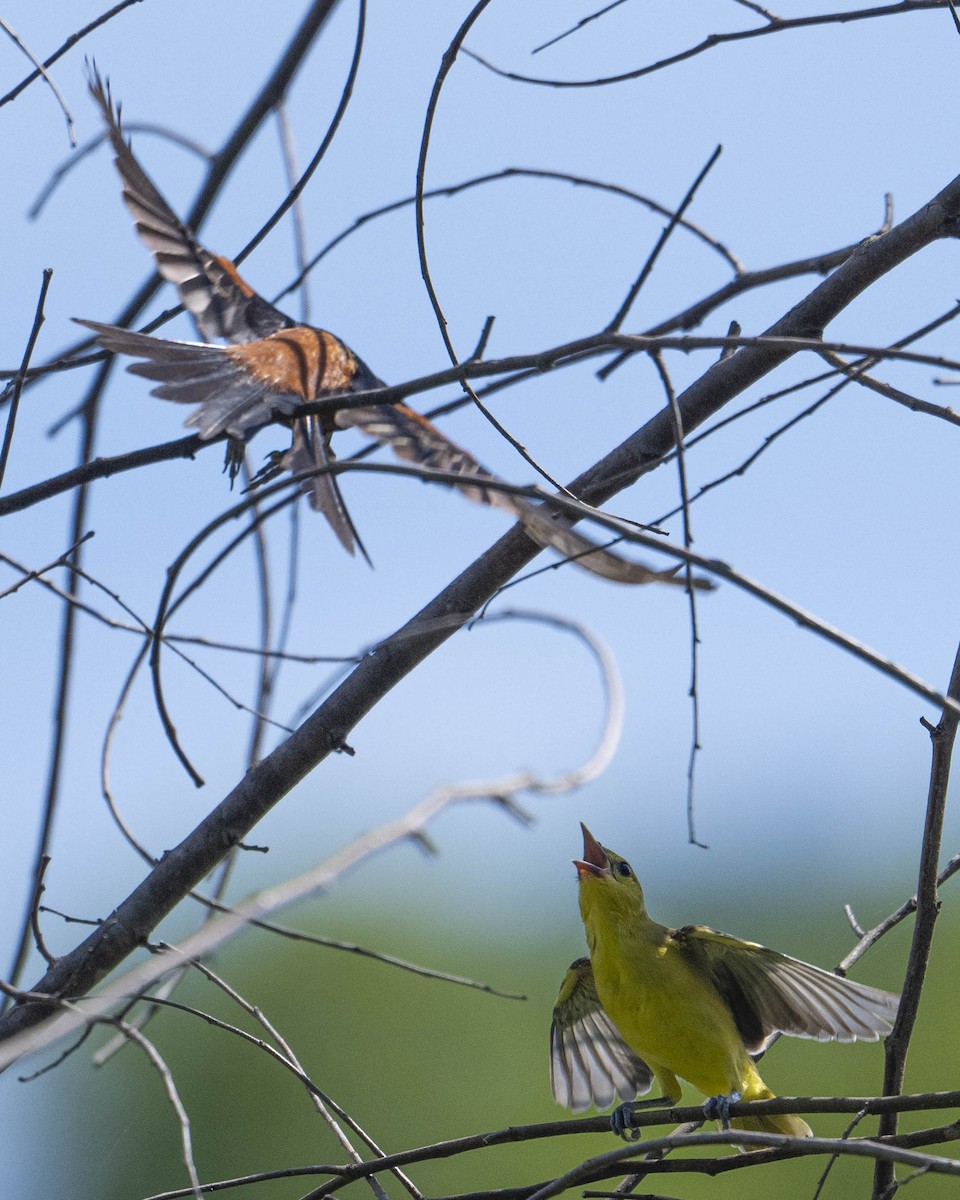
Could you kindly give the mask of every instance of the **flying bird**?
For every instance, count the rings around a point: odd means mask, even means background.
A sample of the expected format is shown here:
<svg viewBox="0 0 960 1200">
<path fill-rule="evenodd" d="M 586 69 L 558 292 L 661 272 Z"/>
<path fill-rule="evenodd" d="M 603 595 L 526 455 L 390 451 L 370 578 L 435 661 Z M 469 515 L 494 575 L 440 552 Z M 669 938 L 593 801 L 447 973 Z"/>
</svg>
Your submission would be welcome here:
<svg viewBox="0 0 960 1200">
<path fill-rule="evenodd" d="M 342 545 L 352 554 L 359 542 L 333 473 L 322 470 L 333 461 L 331 438 L 336 429 L 354 427 L 390 447 L 401 459 L 462 477 L 459 490 L 472 500 L 504 509 L 523 523 L 526 532 L 540 546 L 551 546 L 592 572 L 619 582 L 686 584 L 674 569 L 657 571 L 601 548 L 534 504 L 496 488 L 497 479 L 430 422 L 402 402 L 345 407 L 321 416 L 299 412 L 304 405 L 329 398 L 355 396 L 387 386 L 356 353 L 330 331 L 298 323 L 255 292 L 241 277 L 232 261 L 206 250 L 173 211 L 136 160 L 122 130 L 120 108 L 114 106 L 109 87 L 93 67 L 89 88 L 106 124 L 122 186 L 123 199 L 162 277 L 175 285 L 204 342 L 165 339 L 92 320 L 75 319 L 95 333 L 102 348 L 140 360 L 127 367 L 130 372 L 158 383 L 151 394 L 164 399 L 197 406 L 185 421 L 204 441 L 224 436 L 241 441 L 266 424 L 279 421 L 292 427 L 292 445 L 274 464 L 297 475 L 312 472 L 302 483 L 312 506 L 326 517 Z M 692 578 L 693 587 L 711 589 L 708 579 Z"/>
<path fill-rule="evenodd" d="M 567 970 L 553 1014 L 550 1040 L 552 1093 L 557 1102 L 577 1112 L 622 1101 L 610 1118 L 615 1133 L 636 1138 L 629 1121 L 636 1107 L 677 1104 L 683 1079 L 708 1097 L 705 1113 L 739 1129 L 810 1137 L 810 1126 L 797 1115 L 728 1118 L 731 1102 L 775 1098 L 758 1073 L 756 1062 L 779 1033 L 824 1041 L 875 1040 L 891 1031 L 900 1000 L 897 995 L 852 981 L 797 959 L 701 925 L 672 929 L 655 922 L 647 913 L 641 886 L 627 860 L 600 845 L 583 825 L 583 860 L 575 860 L 579 884 L 579 900 L 590 956 L 578 959 Z M 655 1079 L 662 1095 L 635 1103 L 635 1097 L 649 1092 Z"/>
</svg>

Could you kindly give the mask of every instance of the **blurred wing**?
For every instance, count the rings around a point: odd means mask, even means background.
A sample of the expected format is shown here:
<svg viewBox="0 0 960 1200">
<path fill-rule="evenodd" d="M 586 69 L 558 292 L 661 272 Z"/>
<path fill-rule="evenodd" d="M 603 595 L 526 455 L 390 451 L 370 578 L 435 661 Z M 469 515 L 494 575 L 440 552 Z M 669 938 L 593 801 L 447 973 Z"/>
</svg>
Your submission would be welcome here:
<svg viewBox="0 0 960 1200">
<path fill-rule="evenodd" d="M 337 413 L 336 422 L 339 427 L 358 427 L 364 434 L 389 446 L 400 459 L 428 468 L 463 476 L 463 483 L 456 484 L 463 494 L 476 502 L 506 507 L 504 494 L 483 484 L 494 479 L 471 454 L 452 441 L 427 419 L 401 403 L 342 409 Z"/>
<path fill-rule="evenodd" d="M 525 532 L 538 546 L 552 548 L 568 560 L 590 572 L 614 582 L 635 585 L 661 583 L 684 587 L 688 586 L 685 575 L 680 575 L 680 566 L 661 571 L 655 570 L 638 561 L 624 558 L 598 545 L 548 513 L 541 507 L 536 507 L 520 497 L 511 497 L 513 511 L 524 526 Z M 693 589 L 711 591 L 715 585 L 705 577 L 691 576 L 689 584 Z"/>
<path fill-rule="evenodd" d="M 224 339 L 233 342 L 248 342 L 293 325 L 293 321 L 260 297 L 243 281 L 230 261 L 212 254 L 197 242 L 191 230 L 181 222 L 140 166 L 123 136 L 119 107 L 114 107 L 108 86 L 94 69 L 89 82 L 90 91 L 102 114 L 115 154 L 115 162 L 122 180 L 124 201 L 134 220 L 139 235 L 154 257 L 160 274 L 177 287 L 182 303 L 192 315 L 202 336 L 208 339 Z"/>
<path fill-rule="evenodd" d="M 468 499 L 502 509 L 521 521 L 528 536 L 539 546 L 554 549 L 566 558 L 592 573 L 612 581 L 631 584 L 659 582 L 684 586 L 687 580 L 678 576 L 676 568 L 660 572 L 621 557 L 601 547 L 522 497 L 513 495 L 495 486 L 497 480 L 468 452 L 441 433 L 431 422 L 402 403 L 388 405 L 373 405 L 340 410 L 335 420 L 340 427 L 357 427 L 366 434 L 390 446 L 399 458 L 427 468 L 451 473 L 463 478 L 455 486 Z M 693 578 L 694 588 L 711 590 L 713 585 L 705 578 Z"/>
<path fill-rule="evenodd" d="M 688 926 L 675 932 L 674 939 L 695 963 L 706 970 L 728 1004 L 748 1052 L 761 1053 L 776 1033 L 825 1041 L 874 1041 L 891 1031 L 898 1009 L 900 996 L 847 979 L 802 961 L 703 926 Z"/>
<path fill-rule="evenodd" d="M 575 1112 L 583 1111 L 591 1105 L 602 1109 L 610 1106 L 616 1098 L 627 1102 L 650 1090 L 653 1077 L 650 1070 L 625 1042 L 600 1004 L 589 959 L 581 958 L 572 963 L 565 976 L 553 1014 L 550 1037 L 551 1055 L 551 1083 L 554 1100 Z"/>
</svg>

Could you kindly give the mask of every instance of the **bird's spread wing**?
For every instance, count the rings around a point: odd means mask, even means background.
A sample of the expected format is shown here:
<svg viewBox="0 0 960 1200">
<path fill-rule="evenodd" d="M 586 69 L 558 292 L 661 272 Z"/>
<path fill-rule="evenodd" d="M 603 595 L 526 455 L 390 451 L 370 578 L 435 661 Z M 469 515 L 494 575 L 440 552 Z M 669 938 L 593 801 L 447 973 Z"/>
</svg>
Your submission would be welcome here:
<svg viewBox="0 0 960 1200">
<path fill-rule="evenodd" d="M 90 92 L 102 114 L 115 155 L 115 162 L 122 181 L 124 201 L 133 218 L 140 237 L 153 255 L 160 274 L 177 287 L 181 300 L 194 319 L 202 335 L 207 338 L 243 342 L 254 340 L 295 324 L 292 320 L 258 295 L 239 276 L 233 263 L 208 251 L 198 243 L 191 230 L 180 221 L 136 160 L 123 135 L 119 108 L 114 108 L 108 84 L 93 70 L 90 80 Z"/>
<path fill-rule="evenodd" d="M 551 1084 L 554 1098 L 560 1104 L 576 1112 L 583 1111 L 592 1104 L 598 1108 L 607 1108 L 617 1098 L 627 1102 L 650 1090 L 653 1078 L 651 1071 L 626 1043 L 604 1010 L 597 995 L 590 959 L 582 958 L 572 963 L 565 976 L 554 1011 L 550 1037 L 551 1057 Z"/>
<path fill-rule="evenodd" d="M 269 377 L 251 372 L 244 353 L 250 346 L 227 346 L 164 339 L 77 317 L 77 322 L 94 331 L 101 346 L 108 350 L 142 360 L 130 364 L 127 369 L 133 374 L 160 382 L 151 393 L 164 399 L 200 406 L 187 419 L 186 424 L 197 429 L 204 441 L 226 434 L 238 438 L 278 416 L 291 416 L 302 401 L 295 391 L 271 389 Z"/>
<path fill-rule="evenodd" d="M 356 427 L 368 436 L 389 445 L 399 458 L 428 468 L 463 476 L 464 483 L 457 485 L 464 495 L 480 503 L 504 506 L 508 499 L 502 491 L 483 486 L 494 479 L 470 453 L 455 443 L 428 420 L 404 404 L 396 403 L 340 409 L 336 417 L 337 425 L 344 428 Z"/>
<path fill-rule="evenodd" d="M 699 969 L 705 969 L 730 1008 L 748 1052 L 760 1054 L 777 1032 L 824 1041 L 874 1041 L 891 1031 L 900 1000 L 897 995 L 844 978 L 816 966 L 703 926 L 688 926 L 674 932 L 673 938 Z"/>
<path fill-rule="evenodd" d="M 496 486 L 496 477 L 482 467 L 472 455 L 443 434 L 429 421 L 402 403 L 343 408 L 337 413 L 336 422 L 341 427 L 358 427 L 366 434 L 390 446 L 398 457 L 427 468 L 457 475 L 461 480 L 454 484 L 467 499 L 500 508 L 522 523 L 528 536 L 540 546 L 552 549 L 593 573 L 611 581 L 632 584 L 659 582 L 684 586 L 687 580 L 677 574 L 678 568 L 657 571 L 608 551 L 552 516 L 544 509 Z M 711 590 L 713 583 L 702 577 L 693 577 L 690 585 L 696 589 Z"/>
<path fill-rule="evenodd" d="M 328 435 L 319 416 L 294 417 L 302 403 L 349 390 L 353 361 L 351 353 L 331 335 L 304 327 L 285 329 L 253 343 L 230 346 L 168 340 L 88 320 L 78 321 L 95 332 L 99 342 L 106 349 L 142 360 L 129 365 L 129 372 L 159 382 L 151 394 L 167 400 L 198 405 L 185 422 L 205 440 L 226 434 L 237 439 L 276 418 L 293 420 L 292 447 L 280 458 L 280 466 L 295 474 L 314 470 L 332 461 Z M 360 543 L 333 473 L 321 472 L 303 482 L 313 508 L 325 515 L 339 540 L 350 553 Z"/>
<path fill-rule="evenodd" d="M 186 421 L 205 441 L 226 434 L 239 438 L 279 417 L 291 418 L 302 405 L 356 390 L 356 359 L 347 347 L 327 331 L 301 326 L 285 329 L 254 342 L 228 346 L 164 339 L 77 317 L 76 322 L 96 332 L 98 344 L 111 351 L 143 360 L 127 366 L 130 373 L 159 382 L 151 394 L 161 398 L 201 406 Z"/>
</svg>

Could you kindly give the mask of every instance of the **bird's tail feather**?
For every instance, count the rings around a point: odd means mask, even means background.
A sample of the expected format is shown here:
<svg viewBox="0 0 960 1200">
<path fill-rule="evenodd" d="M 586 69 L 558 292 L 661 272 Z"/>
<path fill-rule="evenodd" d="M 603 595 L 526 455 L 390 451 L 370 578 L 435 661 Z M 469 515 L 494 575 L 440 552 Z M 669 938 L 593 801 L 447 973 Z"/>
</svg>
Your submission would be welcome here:
<svg viewBox="0 0 960 1200">
<path fill-rule="evenodd" d="M 794 1137 L 812 1137 L 812 1129 L 801 1117 L 788 1114 L 757 1117 L 744 1117 L 732 1118 L 730 1122 L 731 1128 L 757 1132 L 774 1133 Z M 759 1150 L 766 1147 L 754 1145 L 746 1146 L 742 1144 L 739 1148 L 744 1151 Z"/>
</svg>

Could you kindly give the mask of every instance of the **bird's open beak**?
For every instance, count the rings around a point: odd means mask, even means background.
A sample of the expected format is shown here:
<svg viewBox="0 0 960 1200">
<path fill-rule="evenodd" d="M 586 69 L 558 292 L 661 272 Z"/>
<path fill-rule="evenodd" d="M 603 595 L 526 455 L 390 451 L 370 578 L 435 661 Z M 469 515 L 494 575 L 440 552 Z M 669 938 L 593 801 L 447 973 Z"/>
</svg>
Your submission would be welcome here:
<svg viewBox="0 0 960 1200">
<path fill-rule="evenodd" d="M 574 860 L 574 864 L 578 872 L 578 877 L 582 879 L 588 876 L 601 877 L 610 872 L 610 861 L 602 846 L 595 839 L 585 825 L 581 822 L 584 848 L 582 860 Z"/>
</svg>

